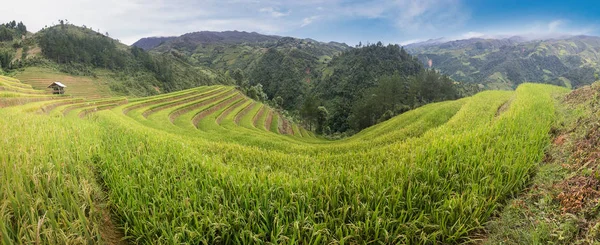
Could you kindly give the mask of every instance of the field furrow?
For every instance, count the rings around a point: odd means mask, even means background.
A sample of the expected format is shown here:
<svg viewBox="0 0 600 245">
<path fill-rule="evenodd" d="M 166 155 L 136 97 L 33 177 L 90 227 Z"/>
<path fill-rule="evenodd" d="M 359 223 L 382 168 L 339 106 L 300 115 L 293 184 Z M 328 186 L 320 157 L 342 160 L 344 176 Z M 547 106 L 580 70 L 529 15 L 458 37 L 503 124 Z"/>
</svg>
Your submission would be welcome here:
<svg viewBox="0 0 600 245">
<path fill-rule="evenodd" d="M 6 244 L 104 244 L 115 240 L 104 234 L 108 228 L 131 244 L 468 244 L 505 203 L 528 186 L 550 142 L 549 133 L 557 119 L 556 97 L 567 92 L 562 88 L 538 84 L 522 84 L 514 91 L 487 91 L 462 99 L 429 104 L 394 117 L 351 136 L 337 140 L 327 139 L 295 123 L 294 112 L 285 113 L 248 98 L 233 86 L 211 86 L 137 99 L 115 98 L 88 101 L 78 97 L 37 97 L 16 80 L 0 76 L 0 81 L 16 91 L 2 91 L 5 97 L 0 98 L 0 149 L 14 149 L 0 152 L 0 238 Z M 44 78 L 28 77 L 30 81 L 49 82 Z"/>
<path fill-rule="evenodd" d="M 244 109 L 237 114 L 236 115 L 234 121 L 236 125 L 241 126 L 240 123 L 241 120 L 247 115 L 251 115 L 253 114 L 248 114 L 256 108 L 258 104 L 255 102 L 251 102 L 253 103 L 248 104 Z"/>
<path fill-rule="evenodd" d="M 200 101 L 204 99 L 220 93 L 225 90 L 216 89 L 208 92 L 196 95 L 190 96 L 184 96 L 181 98 L 169 98 L 167 102 L 156 106 L 151 107 L 143 112 L 142 115 L 147 118 L 154 113 L 158 112 L 158 111 L 179 106 L 191 102 Z"/>
<path fill-rule="evenodd" d="M 238 93 L 235 93 L 234 95 L 213 105 L 206 109 L 196 114 L 192 119 L 192 124 L 196 126 L 197 127 L 199 122 L 204 118 L 209 115 L 222 109 L 230 106 L 235 103 L 239 102 L 243 97 L 244 96 Z"/>
<path fill-rule="evenodd" d="M 217 124 L 221 125 L 222 122 L 225 118 L 230 117 L 230 114 L 236 115 L 241 109 L 245 109 L 244 108 L 243 106 L 248 105 L 244 103 L 249 101 L 248 100 L 247 98 L 243 98 L 243 99 L 237 101 L 233 103 L 224 111 L 218 116 L 216 120 Z"/>
<path fill-rule="evenodd" d="M 189 104 L 186 104 L 172 111 L 169 115 L 169 121 L 174 122 L 177 118 L 183 114 L 190 112 L 211 104 L 217 101 L 218 101 L 224 97 L 228 97 L 238 93 L 236 90 L 227 90 L 229 91 L 222 92 L 208 97 L 202 100 L 197 101 Z"/>
<path fill-rule="evenodd" d="M 161 103 L 180 99 L 188 97 L 195 95 L 199 92 L 204 91 L 195 89 L 193 90 L 188 90 L 181 93 L 176 94 L 178 95 L 173 94 L 158 96 L 153 97 L 135 102 L 136 103 L 131 103 L 123 109 L 123 113 L 126 114 L 130 111 L 133 110 L 146 107 L 152 106 Z"/>
<path fill-rule="evenodd" d="M 99 106 L 118 103 L 119 104 L 123 104 L 128 102 L 125 98 L 118 98 L 116 99 L 101 100 L 95 101 L 90 101 L 81 103 L 73 104 L 69 106 L 65 107 L 61 110 L 61 114 L 65 116 L 70 115 L 71 111 L 82 108 L 89 107 Z M 57 106 L 59 107 L 55 107 L 55 109 L 59 109 L 63 106 Z"/>
<path fill-rule="evenodd" d="M 264 105 L 263 104 L 257 114 L 253 117 L 252 121 L 255 128 L 262 129 L 264 130 L 265 129 L 267 114 L 268 116 L 268 107 Z"/>
</svg>

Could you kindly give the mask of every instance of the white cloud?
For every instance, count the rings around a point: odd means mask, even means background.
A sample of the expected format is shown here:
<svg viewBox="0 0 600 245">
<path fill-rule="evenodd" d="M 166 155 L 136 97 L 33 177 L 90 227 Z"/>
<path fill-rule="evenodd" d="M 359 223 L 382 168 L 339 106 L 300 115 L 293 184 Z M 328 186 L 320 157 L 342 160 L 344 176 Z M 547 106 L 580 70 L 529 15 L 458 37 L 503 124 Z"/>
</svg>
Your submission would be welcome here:
<svg viewBox="0 0 600 245">
<path fill-rule="evenodd" d="M 563 21 L 561 20 L 555 20 L 548 23 L 548 31 L 551 32 L 556 32 L 558 29 L 563 23 Z"/>
<path fill-rule="evenodd" d="M 14 19 L 24 22 L 30 30 L 35 31 L 58 22 L 58 19 L 67 19 L 73 24 L 84 25 L 103 32 L 109 32 L 111 36 L 120 39 L 126 44 L 130 44 L 142 37 L 157 35 L 179 35 L 189 32 L 205 30 L 240 30 L 261 32 L 267 34 L 291 34 L 298 29 L 312 24 L 316 21 L 342 21 L 379 18 L 394 23 L 401 30 L 408 30 L 414 28 L 441 26 L 440 20 L 447 20 L 446 16 L 451 16 L 460 12 L 460 8 L 450 8 L 449 4 L 455 4 L 460 0 L 370 0 L 366 2 L 350 0 L 316 0 L 294 1 L 260 0 L 137 0 L 124 1 L 120 0 L 58 0 L 54 1 L 38 0 L 19 0 L 0 8 L 1 23 Z M 447 9 L 451 9 L 453 14 L 442 13 Z M 323 14 L 327 10 L 327 15 Z"/>
<path fill-rule="evenodd" d="M 402 46 L 408 45 L 410 44 L 417 43 L 425 41 L 424 39 L 410 39 L 408 40 L 400 41 L 398 44 Z"/>
<path fill-rule="evenodd" d="M 10 4 L 0 9 L 1 22 L 5 22 L 13 19 L 24 22 L 30 31 L 37 31 L 43 27 L 58 23 L 58 19 L 66 19 L 70 22 L 77 25 L 85 25 L 101 32 L 108 32 L 113 37 L 120 39 L 126 44 L 130 44 L 142 37 L 155 36 L 179 35 L 190 32 L 205 30 L 240 30 L 261 32 L 267 34 L 275 34 L 284 30 L 286 26 L 291 26 L 292 22 L 280 21 L 272 21 L 288 13 L 278 12 L 274 7 L 267 17 L 258 15 L 256 10 L 266 8 L 259 2 L 248 0 L 232 0 L 228 1 L 208 0 L 200 2 L 193 0 L 176 0 L 172 1 L 164 0 L 135 0 L 131 1 L 111 0 L 98 1 L 94 0 L 64 0 L 56 1 L 34 0 L 21 0 Z"/>
<path fill-rule="evenodd" d="M 302 21 L 301 27 L 304 27 L 311 24 L 312 23 L 316 20 L 320 18 L 319 16 L 313 16 L 305 18 Z"/>
<path fill-rule="evenodd" d="M 522 23 L 488 29 L 480 32 L 476 31 L 472 31 L 447 39 L 450 40 L 454 40 L 476 38 L 507 38 L 515 36 L 519 36 L 528 39 L 540 39 L 557 38 L 566 36 L 581 35 L 592 35 L 598 29 L 593 26 L 583 26 L 579 25 L 575 26 L 570 26 L 568 20 L 560 19 L 561 20 L 543 21 L 537 21 L 526 23 Z"/>
<path fill-rule="evenodd" d="M 407 30 L 417 30 L 436 31 L 441 29 L 445 29 L 462 26 L 470 17 L 470 12 L 463 6 L 459 0 L 401 0 L 397 2 L 397 8 L 401 11 L 396 24 L 401 28 Z"/>
<path fill-rule="evenodd" d="M 378 18 L 391 20 L 400 29 L 406 31 L 434 31 L 452 26 L 462 26 L 470 17 L 470 13 L 467 7 L 463 6 L 460 0 L 381 0 L 379 1 L 367 1 L 355 2 L 348 4 L 342 4 L 341 11 L 347 15 L 369 18 L 373 19 Z"/>
<path fill-rule="evenodd" d="M 484 33 L 478 32 L 474 32 L 472 31 L 470 32 L 465 33 L 460 36 L 464 39 L 468 39 L 475 38 L 484 37 L 485 35 Z"/>
<path fill-rule="evenodd" d="M 458 0 L 315 0 L 293 1 L 265 0 L 106 0 L 58 0 L 54 1 L 38 0 L 18 0 L 0 8 L 1 23 L 12 20 L 23 21 L 31 31 L 35 31 L 58 22 L 58 19 L 68 19 L 72 24 L 85 25 L 109 34 L 129 45 L 141 37 L 179 35 L 190 32 L 206 30 L 220 31 L 227 30 L 254 31 L 267 34 L 292 35 L 303 33 L 301 37 L 320 38 L 303 32 L 308 25 L 315 26 L 311 30 L 332 40 L 345 41 L 344 37 L 357 40 L 364 40 L 360 33 L 362 29 L 353 29 L 352 23 L 375 20 L 390 30 L 382 30 L 381 36 L 375 35 L 367 37 L 377 41 L 391 41 L 396 38 L 411 39 L 425 39 L 443 36 L 456 36 L 456 38 L 465 38 L 504 34 L 527 33 L 545 33 L 588 34 L 597 29 L 592 26 L 570 26 L 568 20 L 559 19 L 543 22 L 537 22 L 510 28 L 491 28 L 483 30 L 469 28 L 468 32 L 463 30 L 466 22 L 470 17 L 469 6 Z M 325 33 L 318 30 L 330 30 L 329 23 L 344 27 L 345 33 Z M 357 24 L 357 28 L 366 28 Z M 314 25 L 318 21 L 321 26 Z"/>
<path fill-rule="evenodd" d="M 265 7 L 267 8 L 262 8 L 258 11 L 263 12 L 264 12 L 268 13 L 274 17 L 277 18 L 289 15 L 291 11 L 284 12 L 274 9 L 276 8 L 270 7 Z"/>
</svg>

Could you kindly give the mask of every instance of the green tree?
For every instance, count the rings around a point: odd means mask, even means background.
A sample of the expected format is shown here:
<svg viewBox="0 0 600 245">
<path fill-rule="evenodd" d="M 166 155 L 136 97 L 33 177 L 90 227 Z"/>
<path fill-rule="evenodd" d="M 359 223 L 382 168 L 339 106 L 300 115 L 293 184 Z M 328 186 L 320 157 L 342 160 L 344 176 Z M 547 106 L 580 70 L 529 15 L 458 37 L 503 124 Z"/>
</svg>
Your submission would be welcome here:
<svg viewBox="0 0 600 245">
<path fill-rule="evenodd" d="M 329 112 L 327 110 L 324 106 L 318 106 L 317 109 L 318 112 L 316 121 L 317 125 L 316 128 L 316 132 L 319 134 L 323 134 L 325 130 L 326 124 L 327 121 L 329 116 Z"/>
<path fill-rule="evenodd" d="M 236 85 L 241 86 L 242 86 L 244 82 L 246 79 L 244 73 L 241 69 L 237 68 L 238 69 L 235 69 L 231 72 L 230 73 L 231 78 L 235 81 Z"/>
<path fill-rule="evenodd" d="M 3 68 L 4 70 L 8 70 L 12 68 L 11 65 L 12 60 L 14 56 L 14 52 L 11 51 L 13 50 L 0 50 L 0 68 Z"/>
<path fill-rule="evenodd" d="M 305 98 L 302 105 L 300 110 L 300 114 L 309 130 L 313 130 L 318 122 L 319 117 L 319 113 L 318 106 L 319 108 L 319 103 L 315 95 L 310 95 Z"/>
<path fill-rule="evenodd" d="M 0 41 L 9 41 L 14 39 L 15 32 L 13 30 L 8 27 L 4 25 L 0 25 Z"/>
</svg>

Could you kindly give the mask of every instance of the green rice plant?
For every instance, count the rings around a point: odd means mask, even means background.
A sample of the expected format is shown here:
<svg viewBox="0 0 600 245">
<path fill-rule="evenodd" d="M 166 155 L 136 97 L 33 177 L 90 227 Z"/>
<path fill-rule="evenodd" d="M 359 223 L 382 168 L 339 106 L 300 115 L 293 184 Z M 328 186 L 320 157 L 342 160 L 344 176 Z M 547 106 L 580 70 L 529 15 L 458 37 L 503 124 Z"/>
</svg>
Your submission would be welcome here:
<svg viewBox="0 0 600 245">
<path fill-rule="evenodd" d="M 118 224 L 111 231 L 134 243 L 145 244 L 327 244 L 331 243 L 366 244 L 447 244 L 464 243 L 490 219 L 493 212 L 527 184 L 549 143 L 549 132 L 555 116 L 553 95 L 567 92 L 561 88 L 538 84 L 523 84 L 515 91 L 488 91 L 460 100 L 431 104 L 403 114 L 342 140 L 334 141 L 322 139 L 292 123 L 293 135 L 283 135 L 279 132 L 285 123 L 278 113 L 265 105 L 250 100 L 231 87 L 207 87 L 129 102 L 121 98 L 81 103 L 65 100 L 52 111 L 69 111 L 67 117 L 52 117 L 27 113 L 60 102 L 38 102 L 0 110 L 1 149 L 0 154 L 0 198 L 0 238 L 6 243 L 99 243 L 107 242 L 107 226 L 103 215 L 108 211 Z"/>
<path fill-rule="evenodd" d="M 94 124 L 79 120 L 75 121 L 30 114 L 11 108 L 0 110 L 0 129 L 3 133 L 0 142 L 0 191 L 0 244 L 53 244 L 98 243 L 102 242 L 103 213 L 107 208 L 106 198 L 95 177 L 94 169 L 90 167 L 92 152 L 96 144 L 98 129 Z"/>
</svg>

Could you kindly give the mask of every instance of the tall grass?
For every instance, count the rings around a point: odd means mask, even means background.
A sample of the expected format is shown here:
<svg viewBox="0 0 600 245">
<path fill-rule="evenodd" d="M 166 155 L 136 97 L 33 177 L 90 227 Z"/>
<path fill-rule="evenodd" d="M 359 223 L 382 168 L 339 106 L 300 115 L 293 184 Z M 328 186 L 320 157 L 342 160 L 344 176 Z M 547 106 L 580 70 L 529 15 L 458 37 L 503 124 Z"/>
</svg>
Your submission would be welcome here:
<svg viewBox="0 0 600 245">
<path fill-rule="evenodd" d="M 86 119 L 39 116 L 23 113 L 24 107 L 0 110 L 0 128 L 6 135 L 0 143 L 4 150 L 0 151 L 2 196 L 0 236 L 5 242 L 34 243 L 39 239 L 48 243 L 102 242 L 100 209 L 108 204 L 130 242 L 146 244 L 250 244 L 254 243 L 313 244 L 336 243 L 344 244 L 457 243 L 468 241 L 469 235 L 487 221 L 499 204 L 524 187 L 548 144 L 550 126 L 554 119 L 552 94 L 565 92 L 557 87 L 535 84 L 523 84 L 514 92 L 489 91 L 457 101 L 437 103 L 406 113 L 343 141 L 329 141 L 316 138 L 294 125 L 294 135 L 276 135 L 280 119 L 275 112 L 270 124 L 266 125 L 269 108 L 258 103 L 239 119 L 239 127 L 233 120 L 252 102 L 234 98 L 232 93 L 223 93 L 201 106 L 193 106 L 208 98 L 167 106 L 187 97 L 186 91 L 175 95 L 135 100 L 132 110 L 128 104 L 96 113 Z M 162 108 L 147 118 L 142 116 L 143 111 L 153 107 Z M 172 122 L 169 115 L 179 110 L 186 110 Z M 499 114 L 498 108 L 508 101 L 509 109 Z M 230 104 L 214 107 L 227 100 Z M 198 129 L 191 122 L 196 117 Z M 201 114 L 212 107 L 212 113 Z"/>
<path fill-rule="evenodd" d="M 99 135 L 98 127 L 85 121 L 72 121 L 24 113 L 10 109 L 1 109 L 0 114 L 0 129 L 2 136 L 0 143 L 0 238 L 1 244 L 63 244 L 101 242 L 102 211 L 106 204 L 102 190 L 96 180 L 91 161 L 91 153 L 96 148 Z"/>
</svg>

